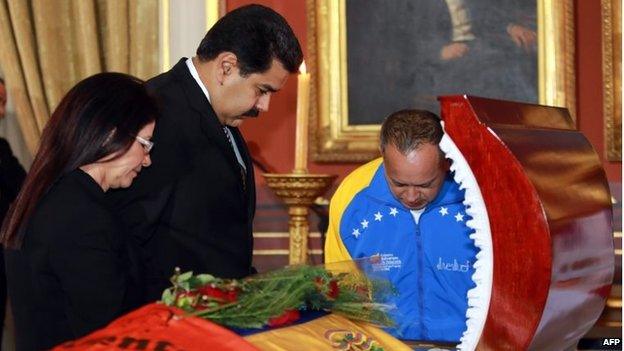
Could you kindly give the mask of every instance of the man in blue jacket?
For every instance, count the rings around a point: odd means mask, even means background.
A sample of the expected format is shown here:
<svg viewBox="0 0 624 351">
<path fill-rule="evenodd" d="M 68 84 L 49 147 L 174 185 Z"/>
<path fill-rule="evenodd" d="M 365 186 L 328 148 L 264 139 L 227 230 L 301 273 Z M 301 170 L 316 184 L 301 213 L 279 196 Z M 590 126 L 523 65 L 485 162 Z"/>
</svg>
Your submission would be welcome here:
<svg viewBox="0 0 624 351">
<path fill-rule="evenodd" d="M 439 117 L 429 111 L 415 110 L 402 110 L 391 115 L 383 122 L 380 138 L 381 157 L 358 168 L 343 181 L 332 198 L 330 209 L 330 221 L 325 248 L 325 259 L 328 263 L 374 256 L 372 270 L 385 274 L 397 289 L 395 321 L 397 325 L 388 331 L 401 339 L 458 342 L 466 328 L 467 291 L 475 286 L 471 278 L 477 250 L 469 236 L 472 231 L 465 223 L 468 219 L 463 202 L 464 194 L 449 172 L 448 162 L 438 146 L 443 134 Z"/>
</svg>

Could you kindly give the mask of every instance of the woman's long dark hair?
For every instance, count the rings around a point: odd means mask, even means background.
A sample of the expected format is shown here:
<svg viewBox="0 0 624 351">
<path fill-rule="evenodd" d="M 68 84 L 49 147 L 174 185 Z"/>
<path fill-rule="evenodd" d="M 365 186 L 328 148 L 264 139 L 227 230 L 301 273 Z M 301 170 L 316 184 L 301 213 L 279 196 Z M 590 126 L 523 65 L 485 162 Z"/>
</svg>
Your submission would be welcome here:
<svg viewBox="0 0 624 351">
<path fill-rule="evenodd" d="M 121 156 L 131 147 L 138 132 L 157 117 L 156 103 L 148 93 L 140 79 L 122 73 L 101 73 L 82 80 L 67 93 L 53 113 L 43 132 L 38 151 L 20 192 L 9 210 L 2 226 L 1 240 L 5 247 L 19 248 L 23 240 L 26 225 L 38 203 L 56 180 L 81 166 L 96 162 L 109 155 Z"/>
</svg>

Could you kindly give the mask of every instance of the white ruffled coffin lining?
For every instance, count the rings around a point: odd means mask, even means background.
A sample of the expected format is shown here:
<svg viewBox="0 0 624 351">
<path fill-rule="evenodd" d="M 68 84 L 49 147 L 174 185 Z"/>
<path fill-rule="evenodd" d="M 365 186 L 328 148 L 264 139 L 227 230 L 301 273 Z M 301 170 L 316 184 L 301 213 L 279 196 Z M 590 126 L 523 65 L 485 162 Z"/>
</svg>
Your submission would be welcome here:
<svg viewBox="0 0 624 351">
<path fill-rule="evenodd" d="M 493 271 L 493 254 L 490 224 L 485 204 L 478 184 L 466 160 L 454 142 L 448 135 L 444 134 L 440 143 L 440 147 L 447 157 L 452 160 L 451 171 L 453 171 L 455 180 L 465 192 L 464 204 L 466 208 L 466 212 L 472 219 L 467 222 L 468 227 L 475 231 L 469 236 L 474 242 L 475 246 L 480 250 L 477 254 L 472 279 L 477 286 L 468 291 L 468 308 L 466 312 L 466 322 L 467 328 L 464 332 L 457 347 L 460 350 L 475 350 L 478 342 L 483 331 L 489 307 L 491 295 Z"/>
</svg>

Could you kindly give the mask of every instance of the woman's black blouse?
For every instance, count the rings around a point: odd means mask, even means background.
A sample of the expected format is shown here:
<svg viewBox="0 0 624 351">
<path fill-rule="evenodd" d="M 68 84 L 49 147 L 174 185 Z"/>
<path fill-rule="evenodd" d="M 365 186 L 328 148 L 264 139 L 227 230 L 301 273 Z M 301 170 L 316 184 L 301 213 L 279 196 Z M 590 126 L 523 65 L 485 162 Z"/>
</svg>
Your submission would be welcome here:
<svg viewBox="0 0 624 351">
<path fill-rule="evenodd" d="M 136 307 L 142 296 L 137 262 L 133 250 L 113 209 L 107 202 L 106 195 L 98 184 L 88 175 L 78 168 L 62 177 L 39 202 L 27 226 L 22 246 L 19 250 L 5 249 L 8 290 L 16 328 L 16 342 L 18 350 L 35 350 L 46 349 L 68 340 L 77 338 L 104 326 L 117 317 Z"/>
</svg>

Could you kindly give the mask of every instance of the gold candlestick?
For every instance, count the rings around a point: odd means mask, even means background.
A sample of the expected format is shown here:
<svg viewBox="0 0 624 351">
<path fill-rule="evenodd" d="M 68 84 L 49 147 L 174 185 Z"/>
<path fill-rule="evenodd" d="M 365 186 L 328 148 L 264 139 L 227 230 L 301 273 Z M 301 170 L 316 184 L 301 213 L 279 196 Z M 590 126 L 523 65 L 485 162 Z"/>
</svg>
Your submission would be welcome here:
<svg viewBox="0 0 624 351">
<path fill-rule="evenodd" d="M 265 174 L 264 175 L 268 185 L 284 203 L 288 206 L 289 220 L 289 264 L 304 264 L 308 262 L 308 243 L 309 225 L 308 218 L 309 208 L 317 197 L 322 195 L 331 185 L 336 177 L 335 175 L 313 174 L 302 173 L 280 174 Z"/>
</svg>

